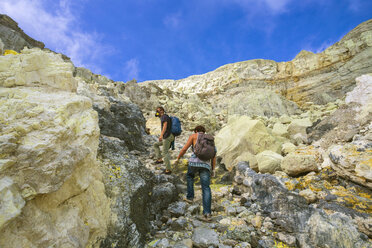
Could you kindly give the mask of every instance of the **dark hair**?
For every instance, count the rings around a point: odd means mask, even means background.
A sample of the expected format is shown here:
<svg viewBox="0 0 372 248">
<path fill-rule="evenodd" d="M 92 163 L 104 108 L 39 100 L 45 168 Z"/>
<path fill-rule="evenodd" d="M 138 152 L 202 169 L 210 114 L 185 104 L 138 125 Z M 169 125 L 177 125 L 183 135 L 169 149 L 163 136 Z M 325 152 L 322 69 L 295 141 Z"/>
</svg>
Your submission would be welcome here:
<svg viewBox="0 0 372 248">
<path fill-rule="evenodd" d="M 160 106 L 155 109 L 159 109 L 164 112 L 165 112 L 164 108 Z"/>
<path fill-rule="evenodd" d="M 206 131 L 206 129 L 202 126 L 200 125 L 194 128 L 194 130 L 195 133 L 201 132 L 205 133 Z"/>
</svg>

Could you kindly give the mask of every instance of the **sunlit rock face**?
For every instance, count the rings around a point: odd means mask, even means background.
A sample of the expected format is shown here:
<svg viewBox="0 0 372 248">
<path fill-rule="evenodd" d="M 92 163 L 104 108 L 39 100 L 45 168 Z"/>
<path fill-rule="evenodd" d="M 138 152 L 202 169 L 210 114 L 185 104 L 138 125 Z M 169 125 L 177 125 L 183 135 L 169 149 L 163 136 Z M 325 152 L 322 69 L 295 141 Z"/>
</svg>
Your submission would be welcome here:
<svg viewBox="0 0 372 248">
<path fill-rule="evenodd" d="M 157 80 L 142 82 L 137 85 L 133 82 L 126 86 L 125 94 L 135 103 L 139 105 L 146 118 L 151 117 L 157 105 L 163 106 L 169 114 L 180 116 L 186 129 L 192 129 L 199 124 L 207 126 L 209 132 L 214 132 L 224 126 L 231 115 L 246 115 L 252 117 L 260 116 L 271 117 L 279 117 L 284 114 L 289 116 L 302 113 L 301 108 L 310 102 L 319 105 L 323 105 L 343 98 L 347 92 L 351 91 L 355 85 L 355 77 L 372 72 L 372 19 L 359 25 L 342 39 L 322 52 L 317 54 L 302 50 L 292 61 L 280 62 L 258 59 L 229 64 L 223 66 L 213 71 L 200 75 L 194 75 L 184 79 L 176 80 Z"/>
<path fill-rule="evenodd" d="M 359 76 L 370 72 L 372 67 L 372 19 L 359 25 L 338 42 L 324 51 L 318 54 L 306 51 L 300 52 L 292 61 L 286 62 L 277 62 L 270 60 L 266 60 L 258 59 L 225 65 L 211 72 L 201 75 L 191 76 L 187 78 L 179 80 L 160 80 L 143 82 L 147 84 L 153 83 L 162 88 L 167 88 L 173 91 L 185 93 L 212 94 L 222 93 L 226 94 L 235 87 L 244 87 L 248 89 L 252 89 L 263 88 L 272 90 L 299 104 L 307 102 L 313 102 L 318 104 L 322 104 L 333 101 L 345 95 L 345 93 L 351 90 L 355 83 L 354 79 Z"/>
<path fill-rule="evenodd" d="M 105 236 L 110 212 L 109 206 L 102 181 L 102 177 L 96 157 L 99 137 L 98 116 L 92 108 L 91 99 L 76 94 L 77 83 L 73 76 L 74 65 L 65 62 L 60 55 L 38 49 L 24 49 L 20 55 L 0 56 L 0 138 L 0 177 L 1 193 L 8 191 L 7 198 L 1 198 L 1 206 L 8 206 L 10 201 L 14 207 L 1 208 L 0 213 L 1 218 L 0 247 L 48 247 L 52 246 L 63 247 L 84 247 L 90 245 L 98 245 L 99 238 Z"/>
</svg>

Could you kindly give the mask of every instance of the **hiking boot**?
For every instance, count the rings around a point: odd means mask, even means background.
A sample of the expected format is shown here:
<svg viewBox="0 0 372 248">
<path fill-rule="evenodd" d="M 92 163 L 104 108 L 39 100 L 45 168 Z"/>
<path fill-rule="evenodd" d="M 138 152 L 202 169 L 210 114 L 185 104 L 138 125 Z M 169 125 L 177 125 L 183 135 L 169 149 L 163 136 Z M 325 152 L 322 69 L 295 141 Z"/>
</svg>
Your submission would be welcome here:
<svg viewBox="0 0 372 248">
<path fill-rule="evenodd" d="M 193 199 L 189 199 L 186 197 L 184 197 L 183 200 L 188 203 L 192 204 L 193 203 Z"/>
<path fill-rule="evenodd" d="M 158 164 L 162 164 L 163 162 L 163 160 L 162 159 L 158 159 L 153 163 Z"/>
<path fill-rule="evenodd" d="M 204 214 L 198 218 L 200 220 L 206 222 L 211 222 L 212 220 L 211 214 Z"/>
</svg>

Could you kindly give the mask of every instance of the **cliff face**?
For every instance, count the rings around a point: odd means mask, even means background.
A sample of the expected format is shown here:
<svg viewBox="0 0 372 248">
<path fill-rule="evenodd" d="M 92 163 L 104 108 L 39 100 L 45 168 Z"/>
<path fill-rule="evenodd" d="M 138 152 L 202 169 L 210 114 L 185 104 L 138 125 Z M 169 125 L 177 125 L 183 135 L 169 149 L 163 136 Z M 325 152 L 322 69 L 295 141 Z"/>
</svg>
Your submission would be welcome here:
<svg viewBox="0 0 372 248">
<path fill-rule="evenodd" d="M 0 166 L 1 170 L 1 206 L 0 217 L 1 221 L 0 244 L 4 247 L 23 247 L 27 245 L 37 247 L 60 246 L 71 247 L 91 245 L 106 234 L 109 217 L 109 204 L 106 196 L 99 165 L 96 159 L 99 138 L 98 115 L 93 109 L 90 99 L 76 94 L 77 83 L 73 76 L 73 64 L 64 62 L 61 56 L 35 49 L 26 49 L 19 55 L 0 56 L 0 108 L 2 114 L 0 118 L 1 144 Z"/>
<path fill-rule="evenodd" d="M 187 78 L 179 80 L 160 80 L 143 82 L 143 86 L 153 83 L 162 88 L 168 88 L 177 92 L 207 94 L 227 94 L 232 88 L 239 87 L 243 87 L 249 89 L 263 88 L 272 90 L 301 105 L 306 102 L 313 102 L 317 104 L 322 104 L 333 101 L 344 96 L 346 92 L 350 91 L 355 84 L 354 79 L 358 76 L 370 72 L 372 67 L 371 59 L 372 53 L 372 19 L 361 24 L 350 32 L 340 41 L 318 54 L 305 51 L 300 52 L 292 61 L 286 62 L 277 62 L 270 60 L 265 60 L 259 59 L 225 65 L 211 72 L 201 75 L 191 76 Z"/>
</svg>

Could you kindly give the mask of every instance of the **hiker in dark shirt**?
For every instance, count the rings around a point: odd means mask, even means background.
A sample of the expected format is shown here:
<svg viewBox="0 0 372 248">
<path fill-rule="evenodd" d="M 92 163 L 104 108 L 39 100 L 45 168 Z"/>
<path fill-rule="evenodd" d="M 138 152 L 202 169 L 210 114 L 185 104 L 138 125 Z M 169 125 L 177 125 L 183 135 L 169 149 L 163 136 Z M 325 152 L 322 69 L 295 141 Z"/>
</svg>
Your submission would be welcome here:
<svg viewBox="0 0 372 248">
<path fill-rule="evenodd" d="M 197 142 L 198 136 L 201 132 L 203 135 L 206 131 L 203 126 L 197 126 L 194 130 L 194 134 L 190 135 L 188 140 L 184 147 L 181 150 L 174 164 L 179 164 L 179 159 L 184 155 L 190 146 L 192 145 L 193 153 L 188 162 L 187 181 L 187 193 L 186 198 L 184 198 L 185 201 L 191 203 L 193 202 L 194 194 L 194 178 L 196 173 L 199 173 L 202 190 L 203 211 L 203 215 L 202 220 L 207 221 L 211 221 L 211 202 L 212 198 L 210 186 L 210 179 L 214 172 L 216 161 L 216 155 L 209 161 L 204 161 L 200 159 L 196 156 L 194 152 L 194 148 Z"/>
<path fill-rule="evenodd" d="M 156 110 L 156 114 L 155 116 L 159 117 L 161 120 L 161 133 L 159 137 L 159 141 L 155 143 L 154 144 L 154 148 L 156 155 L 157 160 L 154 162 L 157 164 L 163 163 L 162 157 L 163 155 L 165 166 L 166 164 L 166 170 L 163 172 L 166 174 L 171 174 L 171 168 L 169 150 L 171 144 L 174 140 L 174 136 L 171 132 L 171 125 L 172 127 L 171 119 L 166 113 L 165 115 L 165 111 L 163 107 L 158 107 Z M 160 150 L 160 146 L 162 146 L 162 155 L 160 151 Z"/>
</svg>

